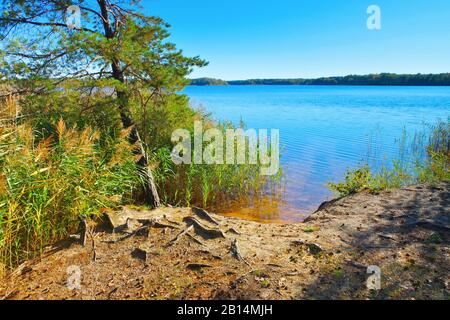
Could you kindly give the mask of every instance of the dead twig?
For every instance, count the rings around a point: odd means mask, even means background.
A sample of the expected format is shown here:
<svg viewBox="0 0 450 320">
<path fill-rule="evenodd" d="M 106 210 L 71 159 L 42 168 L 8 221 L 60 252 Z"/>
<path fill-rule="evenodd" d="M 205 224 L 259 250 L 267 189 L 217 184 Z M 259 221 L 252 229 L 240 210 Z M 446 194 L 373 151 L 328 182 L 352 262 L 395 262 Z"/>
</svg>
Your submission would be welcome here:
<svg viewBox="0 0 450 320">
<path fill-rule="evenodd" d="M 7 300 L 15 296 L 19 293 L 19 290 L 15 290 L 11 291 L 6 294 L 2 297 L 0 297 L 0 301 Z"/>
<path fill-rule="evenodd" d="M 86 245 L 87 239 L 87 235 L 89 231 L 89 227 L 88 226 L 86 217 L 83 217 L 82 220 L 81 225 L 81 229 L 80 240 L 83 247 Z"/>
<path fill-rule="evenodd" d="M 96 245 L 94 237 L 92 237 L 92 246 L 93 256 L 92 261 L 95 262 L 96 262 L 97 256 Z"/>
<path fill-rule="evenodd" d="M 390 235 L 382 233 L 377 233 L 378 236 L 382 238 L 394 241 L 394 242 L 398 242 L 396 238 Z"/>
</svg>

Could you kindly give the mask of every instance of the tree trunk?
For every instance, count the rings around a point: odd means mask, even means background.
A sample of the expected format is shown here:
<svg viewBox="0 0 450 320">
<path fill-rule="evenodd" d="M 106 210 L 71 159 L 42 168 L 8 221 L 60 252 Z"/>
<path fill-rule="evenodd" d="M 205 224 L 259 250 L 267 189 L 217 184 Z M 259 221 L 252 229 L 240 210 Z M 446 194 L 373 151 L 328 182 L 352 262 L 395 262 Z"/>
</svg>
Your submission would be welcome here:
<svg viewBox="0 0 450 320">
<path fill-rule="evenodd" d="M 145 192 L 146 202 L 154 207 L 160 206 L 160 201 L 153 175 L 150 168 L 148 166 L 148 157 L 136 126 L 130 114 L 129 108 L 128 97 L 127 93 L 122 90 L 116 90 L 121 120 L 124 129 L 133 127 L 128 138 L 131 145 L 137 145 L 138 148 L 134 149 L 133 153 L 139 157 L 136 163 L 141 170 L 145 180 Z M 105 34 L 106 39 L 110 39 L 114 38 L 114 33 L 109 18 L 106 0 L 97 0 L 100 7 Z M 120 67 L 119 61 L 113 59 L 111 66 L 113 74 L 113 78 L 125 84 L 125 78 L 123 72 Z"/>
<path fill-rule="evenodd" d="M 121 91 L 117 91 L 117 97 L 119 101 L 119 105 L 121 121 L 124 128 L 133 127 L 128 138 L 130 144 L 138 146 L 133 150 L 133 154 L 134 154 L 140 157 L 136 162 L 142 173 L 145 181 L 145 190 L 146 203 L 154 207 L 160 207 L 160 201 L 156 186 L 153 175 L 151 170 L 148 166 L 149 164 L 148 157 L 138 131 L 134 122 L 129 113 L 128 106 L 128 98 L 125 92 Z"/>
</svg>

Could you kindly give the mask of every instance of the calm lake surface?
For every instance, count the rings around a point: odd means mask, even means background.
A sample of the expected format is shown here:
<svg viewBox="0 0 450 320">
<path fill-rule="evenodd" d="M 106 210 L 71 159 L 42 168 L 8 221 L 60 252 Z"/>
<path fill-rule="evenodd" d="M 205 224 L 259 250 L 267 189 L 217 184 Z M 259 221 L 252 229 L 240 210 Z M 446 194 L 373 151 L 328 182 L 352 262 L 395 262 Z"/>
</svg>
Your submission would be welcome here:
<svg viewBox="0 0 450 320">
<path fill-rule="evenodd" d="M 316 209 L 321 202 L 333 198 L 326 186 L 327 181 L 336 181 L 344 177 L 346 170 L 355 166 L 368 159 L 376 165 L 398 154 L 398 142 L 404 130 L 409 134 L 417 130 L 423 130 L 426 123 L 434 123 L 437 119 L 446 120 L 450 115 L 450 87 L 382 87 L 318 86 L 190 86 L 183 91 L 189 96 L 194 107 L 201 107 L 211 113 L 216 120 L 229 120 L 236 124 L 242 119 L 249 128 L 279 129 L 283 170 L 286 176 L 286 188 L 282 204 L 252 208 L 237 208 L 225 213 L 232 215 L 239 215 L 258 220 L 269 216 L 271 220 L 292 221 L 302 220 L 307 214 Z"/>
</svg>

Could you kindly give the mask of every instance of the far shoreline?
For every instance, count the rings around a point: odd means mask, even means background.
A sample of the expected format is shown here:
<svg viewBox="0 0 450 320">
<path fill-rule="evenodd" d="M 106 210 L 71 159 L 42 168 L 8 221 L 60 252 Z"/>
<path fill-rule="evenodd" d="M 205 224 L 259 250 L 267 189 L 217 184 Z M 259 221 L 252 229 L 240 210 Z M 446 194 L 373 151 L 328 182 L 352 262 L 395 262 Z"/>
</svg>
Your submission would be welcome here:
<svg viewBox="0 0 450 320">
<path fill-rule="evenodd" d="M 440 87 L 445 88 L 450 87 L 450 83 L 449 85 L 386 85 L 382 84 L 378 85 L 357 85 L 335 84 L 336 85 L 330 84 L 326 84 L 322 85 L 318 84 L 309 85 L 303 84 L 239 84 L 205 85 L 201 85 L 189 84 L 188 87 L 244 87 L 248 86 L 255 87 L 255 86 L 262 87 L 283 87 L 281 86 L 290 87 L 412 87 L 410 88 L 419 87 Z"/>
<path fill-rule="evenodd" d="M 259 79 L 235 80 L 225 80 L 207 77 L 191 79 L 189 85 L 194 86 L 233 86 L 256 85 L 274 85 L 321 86 L 410 86 L 450 86 L 450 73 L 428 74 L 406 74 L 383 73 L 379 74 L 359 75 L 338 76 L 314 78 L 315 79 L 297 78 Z"/>
</svg>

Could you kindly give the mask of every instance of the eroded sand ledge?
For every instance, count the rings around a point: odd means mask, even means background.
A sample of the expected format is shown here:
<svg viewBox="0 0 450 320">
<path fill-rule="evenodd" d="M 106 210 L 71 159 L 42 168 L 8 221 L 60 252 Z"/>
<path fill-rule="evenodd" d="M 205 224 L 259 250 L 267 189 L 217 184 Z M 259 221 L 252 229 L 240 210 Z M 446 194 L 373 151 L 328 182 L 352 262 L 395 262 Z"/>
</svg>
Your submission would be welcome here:
<svg viewBox="0 0 450 320">
<path fill-rule="evenodd" d="M 109 227 L 97 226 L 88 236 L 84 247 L 77 241 L 66 241 L 63 247 L 49 249 L 40 260 L 28 261 L 0 282 L 0 298 L 13 299 L 218 299 L 234 298 L 243 299 L 402 298 L 448 299 L 450 295 L 450 188 L 447 182 L 435 186 L 425 185 L 384 192 L 376 195 L 360 193 L 325 204 L 304 223 L 290 224 L 263 224 L 220 216 L 189 208 L 162 208 L 149 212 L 126 209 L 113 219 L 118 229 L 112 234 Z M 379 266 L 382 273 L 381 290 L 377 292 L 366 289 L 367 268 L 370 264 Z M 68 289 L 68 266 L 79 266 L 81 273 L 81 288 L 73 290 Z M 129 214 L 134 219 L 127 219 L 123 215 Z"/>
</svg>

